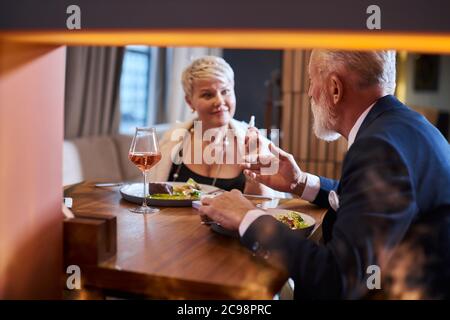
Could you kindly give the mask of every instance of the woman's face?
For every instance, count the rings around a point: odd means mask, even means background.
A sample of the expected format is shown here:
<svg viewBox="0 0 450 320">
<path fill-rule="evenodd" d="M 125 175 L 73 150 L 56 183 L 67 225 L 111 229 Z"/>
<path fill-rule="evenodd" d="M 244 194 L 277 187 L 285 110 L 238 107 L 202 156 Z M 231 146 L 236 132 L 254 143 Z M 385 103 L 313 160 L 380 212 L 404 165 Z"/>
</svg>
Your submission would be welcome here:
<svg viewBox="0 0 450 320">
<path fill-rule="evenodd" d="M 197 112 L 199 120 L 201 120 L 204 129 L 219 127 L 227 125 L 233 117 L 235 113 L 236 100 L 233 85 L 228 82 L 224 82 L 218 79 L 210 78 L 212 79 L 198 79 L 194 80 L 193 85 L 192 97 L 186 97 L 187 104 Z"/>
</svg>

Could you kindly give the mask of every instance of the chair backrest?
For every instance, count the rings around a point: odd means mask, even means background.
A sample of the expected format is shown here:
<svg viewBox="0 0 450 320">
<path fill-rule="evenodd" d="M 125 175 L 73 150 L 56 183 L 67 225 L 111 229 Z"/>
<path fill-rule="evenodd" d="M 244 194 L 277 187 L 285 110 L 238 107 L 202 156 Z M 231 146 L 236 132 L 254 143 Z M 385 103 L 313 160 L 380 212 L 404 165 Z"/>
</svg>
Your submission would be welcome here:
<svg viewBox="0 0 450 320">
<path fill-rule="evenodd" d="M 99 136 L 97 137 L 89 137 L 79 138 L 69 141 L 65 141 L 63 173 L 63 182 L 65 185 L 69 182 L 74 183 L 84 180 L 92 180 L 106 182 L 113 182 L 122 181 L 122 172 L 120 167 L 117 149 L 115 143 L 111 137 L 107 136 Z"/>
<path fill-rule="evenodd" d="M 141 173 L 137 168 L 128 158 L 128 154 L 132 139 L 131 135 L 118 135 L 111 136 L 96 136 L 79 138 L 71 140 L 65 140 L 63 147 L 63 185 L 68 185 L 80 182 L 86 180 L 93 180 L 101 182 L 141 181 L 142 177 Z M 163 135 L 165 131 L 159 130 L 159 138 Z"/>
<path fill-rule="evenodd" d="M 439 112 L 439 110 L 435 108 L 431 107 L 427 107 L 412 105 L 411 108 L 423 115 L 429 122 L 436 126 L 438 118 Z"/>
<path fill-rule="evenodd" d="M 435 126 L 447 139 L 450 143 L 450 112 L 445 110 L 440 110 L 436 108 L 432 107 L 428 107 L 412 105 L 411 108 L 422 114 L 427 120 Z"/>
<path fill-rule="evenodd" d="M 128 135 L 114 135 L 114 141 L 116 145 L 118 157 L 121 169 L 121 174 L 124 181 L 131 181 L 141 179 L 142 175 L 138 168 L 129 160 L 128 155 L 133 136 Z"/>
<path fill-rule="evenodd" d="M 63 186 L 74 184 L 83 181 L 83 174 L 81 162 L 79 153 L 77 148 L 75 144 L 71 141 L 65 140 L 63 144 Z"/>
</svg>

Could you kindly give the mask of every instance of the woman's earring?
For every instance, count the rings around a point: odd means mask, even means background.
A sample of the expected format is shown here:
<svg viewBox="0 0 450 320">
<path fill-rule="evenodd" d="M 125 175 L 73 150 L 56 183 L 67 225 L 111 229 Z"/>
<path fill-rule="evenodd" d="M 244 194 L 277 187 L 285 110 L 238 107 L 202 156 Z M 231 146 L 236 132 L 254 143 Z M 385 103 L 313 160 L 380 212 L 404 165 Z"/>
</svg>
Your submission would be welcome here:
<svg viewBox="0 0 450 320">
<path fill-rule="evenodd" d="M 195 113 L 195 109 L 193 107 L 191 110 L 191 113 Z"/>
</svg>

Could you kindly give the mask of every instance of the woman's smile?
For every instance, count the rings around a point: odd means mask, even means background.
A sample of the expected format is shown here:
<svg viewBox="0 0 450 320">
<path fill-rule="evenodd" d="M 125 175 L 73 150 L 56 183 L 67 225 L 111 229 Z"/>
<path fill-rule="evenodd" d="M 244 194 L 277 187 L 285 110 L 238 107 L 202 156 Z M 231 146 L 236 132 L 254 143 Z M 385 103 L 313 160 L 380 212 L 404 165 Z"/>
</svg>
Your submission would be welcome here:
<svg viewBox="0 0 450 320">
<path fill-rule="evenodd" d="M 226 106 L 222 106 L 218 108 L 214 108 L 212 112 L 213 115 L 222 115 L 228 112 L 230 108 Z"/>
</svg>

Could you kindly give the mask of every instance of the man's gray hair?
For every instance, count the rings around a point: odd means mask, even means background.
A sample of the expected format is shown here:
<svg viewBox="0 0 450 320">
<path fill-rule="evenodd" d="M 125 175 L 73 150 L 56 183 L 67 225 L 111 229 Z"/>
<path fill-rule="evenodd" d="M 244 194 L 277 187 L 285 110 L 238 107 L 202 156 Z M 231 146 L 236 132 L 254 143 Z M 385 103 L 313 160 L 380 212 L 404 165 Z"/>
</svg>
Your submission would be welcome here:
<svg viewBox="0 0 450 320">
<path fill-rule="evenodd" d="M 383 88 L 384 94 L 394 94 L 396 83 L 396 54 L 394 50 L 382 51 L 348 51 L 326 50 L 319 50 L 320 55 L 324 60 L 322 66 L 326 69 L 327 73 L 340 70 L 342 67 L 349 71 L 353 72 L 359 76 L 359 82 L 357 85 L 361 88 L 363 88 L 374 85 L 379 85 Z"/>
<path fill-rule="evenodd" d="M 233 70 L 229 64 L 222 58 L 214 56 L 204 56 L 193 61 L 190 65 L 186 67 L 182 74 L 182 85 L 186 96 L 191 97 L 193 92 L 193 84 L 194 80 L 199 79 L 217 79 L 225 83 L 229 83 L 234 87 L 234 74 Z"/>
</svg>

